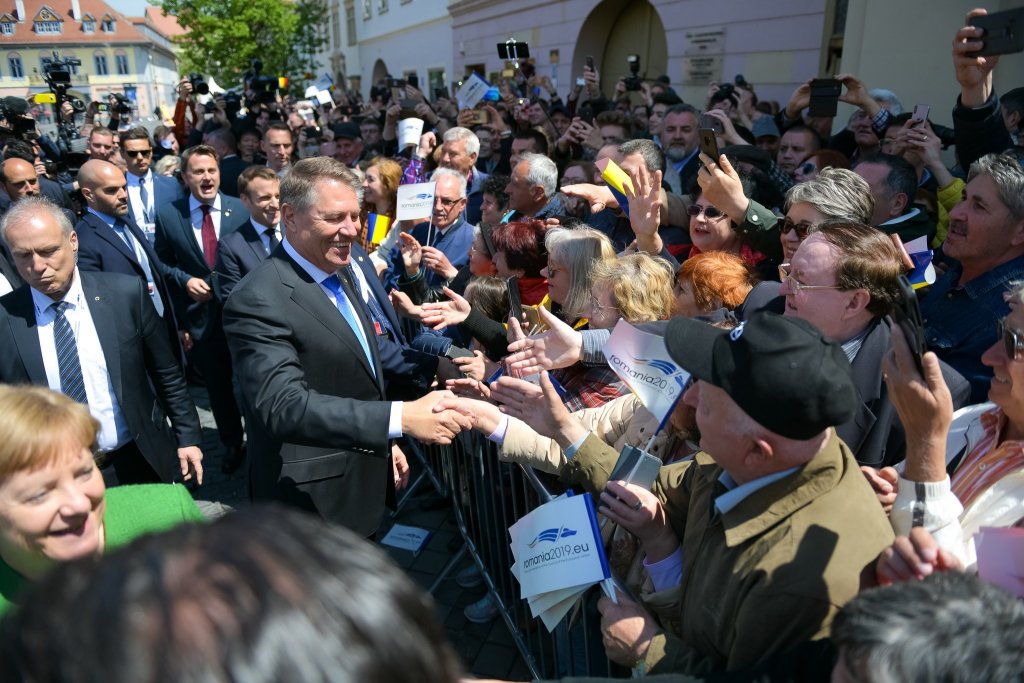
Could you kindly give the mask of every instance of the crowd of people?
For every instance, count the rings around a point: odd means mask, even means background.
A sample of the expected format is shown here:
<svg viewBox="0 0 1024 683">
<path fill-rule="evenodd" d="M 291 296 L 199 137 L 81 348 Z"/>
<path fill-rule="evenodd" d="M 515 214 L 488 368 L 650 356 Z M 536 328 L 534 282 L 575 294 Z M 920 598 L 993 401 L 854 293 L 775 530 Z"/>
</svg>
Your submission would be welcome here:
<svg viewBox="0 0 1024 683">
<path fill-rule="evenodd" d="M 88 157 L 72 176 L 53 173 L 54 147 L 4 132 L 0 232 L 0 576 L 0 666 L 16 680 L 458 680 L 460 669 L 424 597 L 370 542 L 409 475 L 410 448 L 451 443 L 464 431 L 496 443 L 500 458 L 538 469 L 598 499 L 611 566 L 625 591 L 598 602 L 606 657 L 637 676 L 666 674 L 672 680 L 1011 681 L 1023 675 L 1024 608 L 1016 597 L 977 578 L 993 555 L 1020 558 L 1022 536 L 1005 535 L 983 557 L 974 541 L 983 529 L 1024 527 L 1024 87 L 994 89 L 998 57 L 978 57 L 982 31 L 966 23 L 953 36 L 952 60 L 960 92 L 947 125 L 907 113 L 897 94 L 839 73 L 840 99 L 857 109 L 847 122 L 809 115 L 810 79 L 785 104 L 757 99 L 755 84 L 711 84 L 704 102 L 683 102 L 665 78 L 609 88 L 589 65 L 563 99 L 549 81 L 524 70 L 470 110 L 440 92 L 431 100 L 412 84 L 376 83 L 366 100 L 339 90 L 330 105 L 248 93 L 200 102 L 191 79 L 181 80 L 173 120 L 152 130 L 117 119 L 82 123 Z M 603 347 L 620 320 L 657 335 L 691 380 L 663 425 L 606 362 Z M 203 481 L 202 435 L 189 384 L 208 393 L 226 473 L 245 466 L 251 499 L 286 506 L 232 512 L 211 523 L 193 501 Z M 645 447 L 663 463 L 652 488 L 609 478 L 624 446 Z M 430 215 L 398 219 L 399 187 L 433 182 Z M 904 245 L 924 242 L 934 274 L 908 297 L 906 276 L 924 267 Z M 486 623 L 499 612 L 488 596 L 466 608 L 466 618 Z M 624 196 L 601 179 L 608 160 L 629 176 Z M 414 117 L 425 122 L 420 139 L 399 146 L 400 122 Z M 698 139 L 713 130 L 721 155 L 708 155 Z"/>
</svg>

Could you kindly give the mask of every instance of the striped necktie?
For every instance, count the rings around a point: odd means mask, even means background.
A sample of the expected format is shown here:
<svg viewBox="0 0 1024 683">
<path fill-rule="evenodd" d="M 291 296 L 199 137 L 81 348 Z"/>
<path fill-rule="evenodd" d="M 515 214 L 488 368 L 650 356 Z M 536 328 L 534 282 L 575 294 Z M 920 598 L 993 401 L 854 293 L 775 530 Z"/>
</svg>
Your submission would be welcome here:
<svg viewBox="0 0 1024 683">
<path fill-rule="evenodd" d="M 72 329 L 65 315 L 65 311 L 70 305 L 67 301 L 62 301 L 53 304 L 49 307 L 55 310 L 55 317 L 53 329 L 62 394 L 63 393 L 79 403 L 88 404 L 83 373 L 81 367 L 76 340 Z"/>
</svg>

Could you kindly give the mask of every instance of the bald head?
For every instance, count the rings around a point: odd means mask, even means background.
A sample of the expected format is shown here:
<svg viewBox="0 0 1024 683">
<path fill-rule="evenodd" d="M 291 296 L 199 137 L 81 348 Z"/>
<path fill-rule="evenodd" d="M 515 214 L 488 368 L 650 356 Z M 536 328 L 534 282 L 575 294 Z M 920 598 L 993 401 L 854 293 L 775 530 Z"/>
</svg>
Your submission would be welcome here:
<svg viewBox="0 0 1024 683">
<path fill-rule="evenodd" d="M 91 159 L 82 165 L 78 175 L 78 181 L 83 197 L 90 208 L 103 214 L 114 217 L 122 217 L 128 213 L 128 199 L 125 175 L 116 165 L 107 161 L 96 159 Z"/>
<path fill-rule="evenodd" d="M 29 196 L 36 196 L 40 194 L 38 177 L 34 165 L 20 158 L 11 158 L 4 161 L 2 167 L 2 185 L 13 203 Z"/>
</svg>

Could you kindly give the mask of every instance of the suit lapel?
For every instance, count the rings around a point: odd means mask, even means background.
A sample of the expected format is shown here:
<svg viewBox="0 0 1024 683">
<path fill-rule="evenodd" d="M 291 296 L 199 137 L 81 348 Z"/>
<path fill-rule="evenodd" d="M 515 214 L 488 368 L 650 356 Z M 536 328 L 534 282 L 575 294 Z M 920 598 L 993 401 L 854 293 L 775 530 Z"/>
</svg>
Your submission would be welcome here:
<svg viewBox="0 0 1024 683">
<path fill-rule="evenodd" d="M 355 357 L 372 381 L 377 381 L 355 332 L 350 327 L 332 301 L 325 293 L 319 284 L 314 282 L 304 270 L 282 250 L 286 259 L 279 266 L 283 283 L 292 288 L 291 300 L 308 313 L 344 344 L 348 349 L 351 356 Z M 371 344 L 376 342 L 371 338 Z"/>
<path fill-rule="evenodd" d="M 48 381 L 41 351 L 33 303 L 30 288 L 24 285 L 14 296 L 16 301 L 11 307 L 8 319 L 18 351 L 31 383 L 47 387 Z"/>
<path fill-rule="evenodd" d="M 354 265 L 361 269 L 363 276 L 371 290 L 371 296 L 374 296 L 383 312 L 387 317 L 396 335 L 401 335 L 401 325 L 376 272 L 372 262 L 367 258 L 362 250 L 354 251 L 353 255 L 355 261 Z"/>
<path fill-rule="evenodd" d="M 247 243 L 259 263 L 267 258 L 267 253 L 260 238 L 257 228 L 250 219 L 240 229 L 245 237 Z"/>
<path fill-rule="evenodd" d="M 110 244 L 127 258 L 135 264 L 138 265 L 135 253 L 129 249 L 124 240 L 109 226 L 101 219 L 97 216 L 91 213 L 86 213 L 84 220 L 95 228 L 97 236 Z M 141 266 L 138 269 L 141 274 Z"/>
<path fill-rule="evenodd" d="M 123 398 L 120 359 L 120 342 L 118 332 L 117 313 L 112 309 L 113 301 L 101 280 L 89 273 L 81 273 L 83 290 L 92 320 L 97 333 L 116 398 L 123 405 Z"/>
<path fill-rule="evenodd" d="M 199 263 L 206 264 L 205 259 L 192 227 L 189 199 L 189 195 L 175 203 L 178 207 L 178 211 L 174 212 L 179 220 L 179 240 L 183 241 L 193 253 Z"/>
</svg>

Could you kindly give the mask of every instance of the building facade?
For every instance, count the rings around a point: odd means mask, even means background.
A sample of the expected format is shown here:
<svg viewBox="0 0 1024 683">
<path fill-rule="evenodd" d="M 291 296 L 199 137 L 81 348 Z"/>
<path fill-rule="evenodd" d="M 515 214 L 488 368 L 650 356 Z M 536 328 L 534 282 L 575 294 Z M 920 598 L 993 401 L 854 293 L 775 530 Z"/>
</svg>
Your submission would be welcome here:
<svg viewBox="0 0 1024 683">
<path fill-rule="evenodd" d="M 149 117 L 162 105 L 174 104 L 177 76 L 177 59 L 168 34 L 174 22 L 150 7 L 145 16 L 138 18 L 125 17 L 100 0 L 16 0 L 0 4 L 0 96 L 25 97 L 50 91 L 43 77 L 43 59 L 52 58 L 55 50 L 63 58 L 73 57 L 82 63 L 72 69 L 72 80 L 69 92 L 85 101 L 105 101 L 111 93 L 123 94 L 133 101 L 139 118 Z"/>
</svg>

